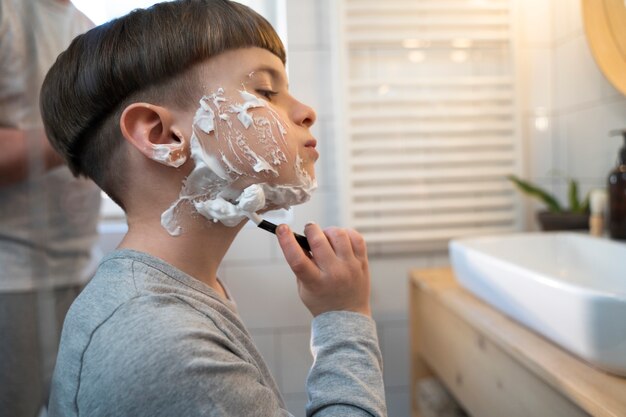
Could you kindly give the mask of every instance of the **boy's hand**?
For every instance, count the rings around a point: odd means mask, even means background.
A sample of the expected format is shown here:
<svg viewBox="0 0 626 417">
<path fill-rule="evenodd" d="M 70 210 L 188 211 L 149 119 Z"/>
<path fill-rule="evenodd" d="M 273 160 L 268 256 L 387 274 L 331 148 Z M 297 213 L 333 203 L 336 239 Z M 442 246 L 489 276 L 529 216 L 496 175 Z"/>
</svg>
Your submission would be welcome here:
<svg viewBox="0 0 626 417">
<path fill-rule="evenodd" d="M 311 248 L 312 257 L 308 256 L 298 244 L 288 226 L 283 224 L 278 227 L 277 232 L 278 240 L 286 260 L 297 277 L 299 294 L 306 307 L 316 316 L 325 312 L 341 310 L 357 312 L 371 317 L 370 301 L 370 279 L 366 247 L 364 240 L 355 230 L 332 227 L 322 231 L 320 227 L 314 224 L 308 224 L 305 228 L 305 234 Z"/>
</svg>

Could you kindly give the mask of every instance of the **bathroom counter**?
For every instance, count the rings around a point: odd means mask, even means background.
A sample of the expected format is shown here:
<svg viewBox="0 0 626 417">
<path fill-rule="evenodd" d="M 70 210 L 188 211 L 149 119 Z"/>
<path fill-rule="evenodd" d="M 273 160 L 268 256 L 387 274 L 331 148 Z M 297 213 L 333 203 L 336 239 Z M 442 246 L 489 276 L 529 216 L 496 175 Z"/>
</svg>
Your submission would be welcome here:
<svg viewBox="0 0 626 417">
<path fill-rule="evenodd" d="M 497 416 L 610 416 L 615 417 L 626 416 L 626 378 L 617 377 L 596 369 L 504 315 L 461 288 L 455 279 L 451 268 L 412 270 L 410 275 L 411 402 L 413 417 L 420 417 L 417 406 L 417 388 L 420 380 L 436 376 L 472 416 L 482 417 Z"/>
</svg>

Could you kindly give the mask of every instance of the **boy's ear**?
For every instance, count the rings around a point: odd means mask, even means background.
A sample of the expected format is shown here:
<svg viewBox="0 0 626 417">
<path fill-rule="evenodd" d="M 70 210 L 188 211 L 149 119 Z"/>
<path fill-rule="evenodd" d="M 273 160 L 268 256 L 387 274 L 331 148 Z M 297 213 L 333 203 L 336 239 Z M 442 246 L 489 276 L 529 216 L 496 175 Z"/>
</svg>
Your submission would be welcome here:
<svg viewBox="0 0 626 417">
<path fill-rule="evenodd" d="M 179 167 L 188 159 L 188 142 L 180 130 L 176 128 L 174 118 L 169 109 L 147 103 L 133 103 L 125 108 L 120 118 L 120 127 L 123 137 L 145 156 L 154 161 L 172 167 Z"/>
</svg>

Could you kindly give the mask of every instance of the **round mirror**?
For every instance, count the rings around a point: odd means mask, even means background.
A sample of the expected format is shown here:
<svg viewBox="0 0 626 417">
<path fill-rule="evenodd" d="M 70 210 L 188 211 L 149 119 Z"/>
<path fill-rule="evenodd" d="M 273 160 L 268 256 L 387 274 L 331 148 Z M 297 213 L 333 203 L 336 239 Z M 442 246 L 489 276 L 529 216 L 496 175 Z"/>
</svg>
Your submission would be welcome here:
<svg viewBox="0 0 626 417">
<path fill-rule="evenodd" d="M 597 63 L 606 77 L 621 93 L 626 95 L 626 0 L 582 0 L 582 10 L 586 35 L 593 55 Z"/>
</svg>

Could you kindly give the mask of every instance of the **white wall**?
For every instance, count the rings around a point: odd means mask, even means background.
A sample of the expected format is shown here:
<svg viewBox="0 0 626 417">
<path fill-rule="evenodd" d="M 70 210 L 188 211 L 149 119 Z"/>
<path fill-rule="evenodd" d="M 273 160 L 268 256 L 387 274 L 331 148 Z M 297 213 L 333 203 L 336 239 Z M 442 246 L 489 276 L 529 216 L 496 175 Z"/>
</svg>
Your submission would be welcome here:
<svg viewBox="0 0 626 417">
<path fill-rule="evenodd" d="M 584 34 L 580 0 L 517 0 L 519 8 L 520 50 L 521 102 L 524 138 L 526 149 L 525 159 L 527 176 L 558 194 L 562 202 L 566 201 L 566 177 L 579 179 L 582 193 L 592 188 L 605 187 L 608 174 L 614 165 L 621 142 L 619 138 L 608 138 L 608 131 L 626 127 L 626 100 L 605 78 L 593 59 Z M 548 126 L 543 132 L 535 127 L 536 116 L 546 113 Z"/>
</svg>

